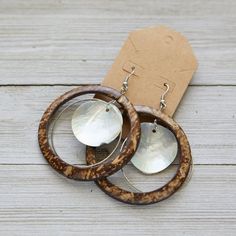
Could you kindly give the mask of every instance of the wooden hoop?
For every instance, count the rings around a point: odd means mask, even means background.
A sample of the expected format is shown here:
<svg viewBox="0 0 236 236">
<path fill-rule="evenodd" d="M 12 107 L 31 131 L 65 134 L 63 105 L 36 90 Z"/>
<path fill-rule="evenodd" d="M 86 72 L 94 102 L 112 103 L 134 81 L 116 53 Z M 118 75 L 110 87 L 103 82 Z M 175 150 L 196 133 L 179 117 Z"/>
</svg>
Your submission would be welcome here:
<svg viewBox="0 0 236 236">
<path fill-rule="evenodd" d="M 59 97 L 53 102 L 51 104 L 44 113 L 42 117 L 39 125 L 38 134 L 38 139 L 40 148 L 43 155 L 50 165 L 57 171 L 61 174 L 69 178 L 77 180 L 94 180 L 111 175 L 119 170 L 126 164 L 129 162 L 138 145 L 140 137 L 140 124 L 138 116 L 133 106 L 125 96 L 120 94 L 119 92 L 111 88 L 99 86 L 83 86 L 71 90 Z M 130 130 L 126 147 L 124 149 L 117 157 L 112 160 L 109 159 L 96 166 L 84 167 L 80 167 L 68 164 L 55 154 L 50 146 L 49 142 L 48 133 L 48 129 L 51 119 L 57 110 L 64 104 L 68 101 L 76 97 L 86 94 L 92 94 L 90 93 L 102 94 L 116 100 L 122 107 L 126 112 L 129 118 L 130 126 Z"/>
<path fill-rule="evenodd" d="M 156 203 L 165 199 L 169 197 L 177 191 L 182 185 L 186 179 L 188 175 L 191 165 L 192 160 L 190 146 L 186 136 L 184 132 L 181 128 L 173 119 L 161 112 L 149 107 L 141 106 L 134 106 L 139 115 L 141 120 L 146 118 L 151 116 L 156 118 L 158 123 L 164 126 L 170 130 L 175 136 L 178 142 L 179 149 L 180 161 L 178 169 L 174 177 L 170 181 L 160 188 L 156 190 L 148 192 L 141 192 L 143 193 L 135 192 L 131 192 L 120 188 L 112 183 L 106 178 L 99 180 L 95 181 L 99 188 L 107 194 L 113 198 L 122 202 L 130 204 L 141 205 L 146 205 Z M 94 148 L 87 147 L 86 153 L 87 159 L 88 164 L 95 163 L 95 155 Z"/>
</svg>

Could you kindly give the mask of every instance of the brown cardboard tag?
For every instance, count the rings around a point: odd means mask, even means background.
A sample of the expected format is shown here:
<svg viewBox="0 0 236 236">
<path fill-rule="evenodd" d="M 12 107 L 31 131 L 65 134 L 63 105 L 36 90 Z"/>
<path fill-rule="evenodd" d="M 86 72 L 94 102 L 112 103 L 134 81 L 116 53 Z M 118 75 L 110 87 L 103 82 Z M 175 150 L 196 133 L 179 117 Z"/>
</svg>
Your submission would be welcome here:
<svg viewBox="0 0 236 236">
<path fill-rule="evenodd" d="M 172 116 L 176 109 L 193 75 L 197 68 L 197 62 L 191 47 L 186 38 L 179 33 L 173 30 L 163 26 L 155 27 L 142 29 L 131 32 L 120 51 L 111 68 L 102 83 L 102 85 L 114 88 L 120 90 L 123 82 L 128 73 L 132 71 L 132 67 L 135 66 L 135 72 L 129 81 L 129 88 L 126 95 L 134 105 L 144 105 L 153 107 L 158 109 L 160 105 L 160 97 L 165 90 L 164 82 L 168 84 L 170 89 L 165 98 L 166 98 L 167 108 L 165 109 L 165 113 Z"/>
</svg>

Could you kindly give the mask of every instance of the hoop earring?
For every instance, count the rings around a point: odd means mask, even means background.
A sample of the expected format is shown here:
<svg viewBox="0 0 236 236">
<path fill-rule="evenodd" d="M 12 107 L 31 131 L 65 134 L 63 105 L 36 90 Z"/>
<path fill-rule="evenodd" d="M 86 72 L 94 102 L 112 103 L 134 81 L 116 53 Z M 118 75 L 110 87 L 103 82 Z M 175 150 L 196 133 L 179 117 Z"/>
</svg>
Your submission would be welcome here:
<svg viewBox="0 0 236 236">
<path fill-rule="evenodd" d="M 44 113 L 39 124 L 38 135 L 39 146 L 44 157 L 53 168 L 61 174 L 69 178 L 77 180 L 94 180 L 111 175 L 121 169 L 126 164 L 129 162 L 138 145 L 140 137 L 140 122 L 136 111 L 125 95 L 124 95 L 128 89 L 128 81 L 134 73 L 135 68 L 132 68 L 132 72 L 125 78 L 120 92 L 108 87 L 98 86 L 84 86 L 73 89 L 59 97 L 53 102 L 51 104 Z M 110 133 L 101 137 L 105 140 L 96 143 L 92 146 L 98 146 L 102 143 L 111 142 L 120 134 L 119 129 L 119 124 L 122 127 L 123 120 L 121 121 L 122 116 L 118 106 L 122 108 L 128 116 L 130 125 L 130 130 L 128 136 L 126 147 L 113 160 L 107 159 L 98 163 L 94 163 L 87 166 L 77 166 L 69 164 L 62 160 L 56 153 L 54 147 L 50 143 L 48 135 L 48 129 L 54 115 L 59 108 L 67 102 L 75 98 L 87 94 L 99 94 L 104 95 L 112 100 L 109 103 L 99 99 L 90 99 L 93 100 L 92 104 L 87 103 L 87 100 L 78 107 L 73 116 L 74 118 L 75 116 L 74 125 L 72 120 L 72 128 L 75 135 L 78 140 L 87 145 L 90 141 L 94 142 L 90 137 L 81 137 L 81 125 L 79 122 L 83 121 L 84 117 L 84 113 L 88 115 L 94 114 L 94 111 L 89 110 L 90 106 L 96 109 L 96 116 L 92 118 L 95 120 L 94 128 L 98 127 L 99 129 L 104 126 L 105 122 L 95 119 L 99 119 L 105 115 L 111 122 L 115 116 L 116 122 L 116 127 L 112 130 L 113 134 L 111 137 Z M 93 131 L 94 137 L 97 133 Z M 78 128 L 79 132 L 75 129 Z"/>
<path fill-rule="evenodd" d="M 192 159 L 190 147 L 188 140 L 184 132 L 178 124 L 170 117 L 164 114 L 162 111 L 166 106 L 165 100 L 164 98 L 165 94 L 161 97 L 160 108 L 162 109 L 158 110 L 144 106 L 134 106 L 139 115 L 141 123 L 149 120 L 154 122 L 154 128 L 155 130 L 155 125 L 159 124 L 164 127 L 168 129 L 172 133 L 173 133 L 177 141 L 178 147 L 178 152 L 180 159 L 179 166 L 177 171 L 172 179 L 163 186 L 153 191 L 147 192 L 140 192 L 139 189 L 135 189 L 139 192 L 133 192 L 125 190 L 117 186 L 112 183 L 106 178 L 99 180 L 95 181 L 97 185 L 100 189 L 111 197 L 122 202 L 130 204 L 141 205 L 146 205 L 156 203 L 165 199 L 169 197 L 177 191 L 183 184 L 187 178 L 188 175 L 191 168 Z M 86 150 L 87 163 L 96 163 L 95 149 L 88 146 Z M 132 185 L 129 181 L 128 183 Z"/>
</svg>

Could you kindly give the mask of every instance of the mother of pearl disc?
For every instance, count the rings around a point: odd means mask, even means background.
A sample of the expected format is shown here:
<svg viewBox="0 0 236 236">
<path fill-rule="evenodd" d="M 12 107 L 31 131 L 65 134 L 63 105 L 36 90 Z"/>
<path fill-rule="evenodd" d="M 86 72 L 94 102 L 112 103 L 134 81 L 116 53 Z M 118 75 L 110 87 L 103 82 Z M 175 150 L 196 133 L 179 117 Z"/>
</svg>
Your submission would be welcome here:
<svg viewBox="0 0 236 236">
<path fill-rule="evenodd" d="M 152 123 L 143 122 L 141 125 L 141 137 L 139 146 L 135 154 L 132 158 L 131 161 L 134 166 L 142 172 L 146 174 L 152 174 L 157 173 L 163 170 L 169 166 L 173 162 L 177 155 L 178 149 L 178 144 L 176 139 L 173 133 L 168 129 L 158 124 L 156 132 L 153 132 L 154 124 Z"/>
<path fill-rule="evenodd" d="M 115 105 L 111 104 L 108 105 L 108 103 L 101 100 L 92 100 L 83 103 L 76 109 L 72 117 L 72 130 L 76 138 L 82 143 L 89 146 L 97 147 L 103 144 L 107 144 L 114 140 L 118 136 L 122 129 L 123 122 L 123 118 L 121 113 L 119 109 Z M 106 109 L 109 108 L 109 110 Z"/>
</svg>

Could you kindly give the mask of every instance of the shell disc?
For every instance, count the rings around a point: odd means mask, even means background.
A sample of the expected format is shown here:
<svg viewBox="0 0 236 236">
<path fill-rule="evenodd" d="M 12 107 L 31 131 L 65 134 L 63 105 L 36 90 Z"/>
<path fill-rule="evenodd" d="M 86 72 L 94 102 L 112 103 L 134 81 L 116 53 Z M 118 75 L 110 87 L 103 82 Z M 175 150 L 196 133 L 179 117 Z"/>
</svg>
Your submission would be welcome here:
<svg viewBox="0 0 236 236">
<path fill-rule="evenodd" d="M 123 118 L 121 113 L 119 109 L 114 105 L 110 103 L 108 107 L 108 103 L 101 100 L 92 100 L 83 103 L 76 109 L 72 117 L 72 130 L 76 138 L 82 143 L 89 146 L 97 147 L 103 144 L 107 144 L 111 142 L 118 136 L 122 129 L 123 122 Z M 109 107 L 109 110 L 106 109 Z"/>
<path fill-rule="evenodd" d="M 154 125 L 151 123 L 143 122 L 141 125 L 141 137 L 139 146 L 135 154 L 132 158 L 131 161 L 134 166 L 142 172 L 146 174 L 152 174 L 157 173 L 165 169 L 173 162 L 177 155 L 178 151 L 178 144 L 176 139 L 173 133 L 168 129 L 160 125 L 157 125 L 157 131 L 153 132 Z"/>
</svg>

